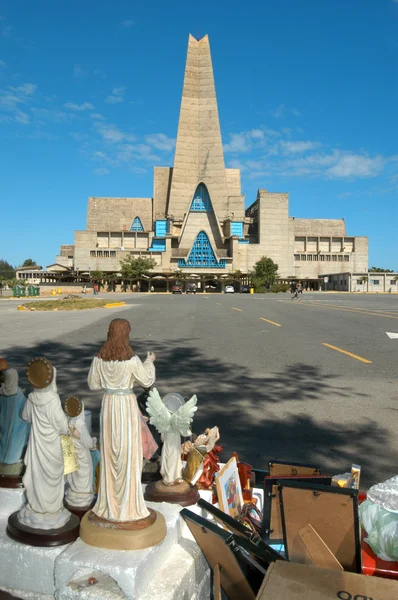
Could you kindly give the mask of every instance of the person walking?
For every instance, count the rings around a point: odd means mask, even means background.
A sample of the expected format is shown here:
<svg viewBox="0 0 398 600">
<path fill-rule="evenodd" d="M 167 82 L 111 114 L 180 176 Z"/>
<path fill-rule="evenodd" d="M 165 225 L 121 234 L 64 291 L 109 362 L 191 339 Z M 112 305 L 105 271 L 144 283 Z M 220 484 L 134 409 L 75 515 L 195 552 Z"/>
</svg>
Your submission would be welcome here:
<svg viewBox="0 0 398 600">
<path fill-rule="evenodd" d="M 291 289 L 291 295 L 292 301 L 294 298 L 298 299 L 298 291 L 296 282 L 292 282 Z"/>
</svg>

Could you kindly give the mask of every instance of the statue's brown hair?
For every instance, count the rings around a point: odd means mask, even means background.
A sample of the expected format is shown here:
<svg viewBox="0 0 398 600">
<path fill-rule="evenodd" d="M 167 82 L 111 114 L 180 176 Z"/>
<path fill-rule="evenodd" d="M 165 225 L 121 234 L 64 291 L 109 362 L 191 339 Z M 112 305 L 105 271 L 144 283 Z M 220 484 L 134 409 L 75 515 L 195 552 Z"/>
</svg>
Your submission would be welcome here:
<svg viewBox="0 0 398 600">
<path fill-rule="evenodd" d="M 108 331 L 107 340 L 97 354 L 98 357 L 105 361 L 125 361 L 131 359 L 135 354 L 130 345 L 129 339 L 129 335 L 131 331 L 131 327 L 129 321 L 125 319 L 113 319 L 110 324 Z"/>
</svg>

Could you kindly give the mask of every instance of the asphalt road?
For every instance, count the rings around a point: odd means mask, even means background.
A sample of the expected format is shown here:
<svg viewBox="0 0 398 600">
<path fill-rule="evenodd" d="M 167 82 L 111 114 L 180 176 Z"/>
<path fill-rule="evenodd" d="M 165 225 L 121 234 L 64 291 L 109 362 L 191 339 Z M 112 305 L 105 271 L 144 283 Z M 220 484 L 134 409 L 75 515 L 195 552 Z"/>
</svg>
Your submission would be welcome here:
<svg viewBox="0 0 398 600">
<path fill-rule="evenodd" d="M 398 340 L 389 339 L 385 332 L 398 332 L 398 296 L 376 295 L 320 294 L 302 294 L 298 302 L 287 295 L 150 295 L 122 296 L 129 304 L 124 308 L 65 313 L 17 312 L 12 300 L 0 301 L 0 353 L 22 372 L 29 359 L 38 355 L 46 355 L 58 369 L 58 386 L 62 400 L 72 393 L 79 394 L 93 411 L 96 425 L 101 396 L 88 391 L 86 381 L 90 362 L 105 338 L 109 322 L 117 316 L 129 319 L 132 327 L 132 346 L 142 358 L 149 349 L 157 354 L 157 386 L 160 392 L 177 391 L 187 397 L 196 392 L 199 400 L 193 430 L 198 434 L 207 427 L 219 426 L 225 459 L 235 450 L 241 458 L 259 468 L 266 468 L 269 459 L 284 459 L 321 464 L 327 472 L 340 473 L 348 470 L 352 462 L 362 465 L 364 487 L 397 474 L 397 453 L 398 390 L 397 386 Z M 28 390 L 28 383 L 22 378 L 22 386 Z"/>
</svg>

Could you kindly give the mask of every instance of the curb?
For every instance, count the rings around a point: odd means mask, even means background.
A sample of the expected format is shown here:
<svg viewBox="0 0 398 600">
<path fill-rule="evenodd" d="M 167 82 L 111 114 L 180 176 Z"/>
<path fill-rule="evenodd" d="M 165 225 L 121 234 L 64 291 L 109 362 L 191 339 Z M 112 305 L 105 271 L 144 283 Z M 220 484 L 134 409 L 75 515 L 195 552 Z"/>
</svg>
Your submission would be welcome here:
<svg viewBox="0 0 398 600">
<path fill-rule="evenodd" d="M 110 303 L 106 304 L 103 308 L 110 308 L 124 306 L 126 305 L 126 302 L 118 302 L 114 303 Z"/>
</svg>

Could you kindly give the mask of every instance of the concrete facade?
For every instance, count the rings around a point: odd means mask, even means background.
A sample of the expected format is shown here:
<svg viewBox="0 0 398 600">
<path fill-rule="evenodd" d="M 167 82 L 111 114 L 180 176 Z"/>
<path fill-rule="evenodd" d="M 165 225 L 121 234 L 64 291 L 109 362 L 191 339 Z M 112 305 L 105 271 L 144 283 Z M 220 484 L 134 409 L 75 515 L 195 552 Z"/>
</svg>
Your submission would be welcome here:
<svg viewBox="0 0 398 600">
<path fill-rule="evenodd" d="M 274 193 L 260 188 L 256 201 L 245 210 L 245 198 L 242 194 L 240 170 L 227 168 L 225 164 L 209 40 L 207 35 L 199 41 L 190 35 L 189 39 L 174 161 L 173 167 L 154 167 L 153 198 L 129 198 L 89 197 L 86 230 L 75 232 L 74 245 L 63 245 L 55 262 L 83 274 L 94 271 L 119 272 L 121 260 L 129 255 L 152 256 L 156 261 L 155 274 L 177 277 L 180 271 L 218 276 L 237 270 L 248 273 L 263 256 L 271 257 L 278 265 L 280 278 L 317 279 L 324 273 L 368 272 L 368 243 L 366 237 L 352 237 L 347 234 L 344 220 L 316 219 L 298 219 L 289 216 L 289 193 Z"/>
</svg>

